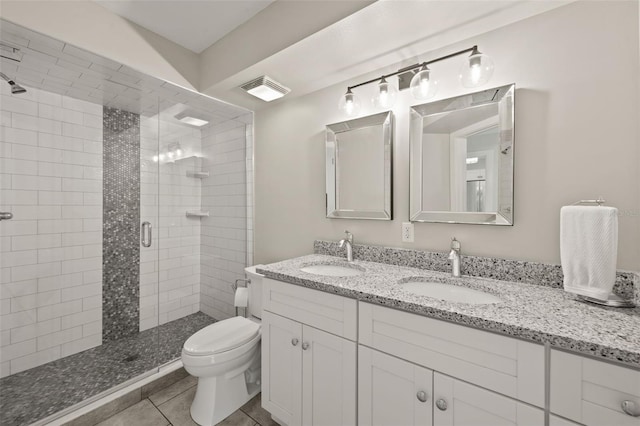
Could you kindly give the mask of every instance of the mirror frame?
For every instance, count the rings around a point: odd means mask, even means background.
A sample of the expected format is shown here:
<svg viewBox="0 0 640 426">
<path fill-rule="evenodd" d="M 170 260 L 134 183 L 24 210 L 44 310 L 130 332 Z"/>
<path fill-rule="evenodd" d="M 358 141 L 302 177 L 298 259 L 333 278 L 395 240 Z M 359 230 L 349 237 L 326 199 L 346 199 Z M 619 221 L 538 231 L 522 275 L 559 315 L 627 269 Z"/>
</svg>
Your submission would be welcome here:
<svg viewBox="0 0 640 426">
<path fill-rule="evenodd" d="M 352 219 L 392 220 L 392 203 L 393 197 L 392 190 L 393 172 L 392 168 L 393 162 L 392 156 L 393 152 L 393 115 L 390 111 L 332 124 L 326 126 L 325 152 L 326 188 L 325 198 L 326 202 L 326 218 Z M 384 158 L 382 166 L 384 170 L 384 185 L 382 189 L 384 200 L 384 204 L 380 210 L 341 209 L 339 203 L 338 148 L 338 135 L 345 132 L 379 126 L 382 134 L 382 147 L 384 154 Z"/>
<path fill-rule="evenodd" d="M 514 192 L 514 156 L 515 134 L 515 83 L 482 91 L 410 107 L 410 166 L 409 193 L 410 222 L 418 222 L 477 224 L 509 226 L 513 226 Z M 500 141 L 500 152 L 508 157 L 511 166 L 509 170 L 499 170 L 499 194 L 506 191 L 510 194 L 511 205 L 498 206 L 498 212 L 470 212 L 436 211 L 424 210 L 423 189 L 423 167 L 422 156 L 424 119 L 427 117 L 453 111 L 483 106 L 490 104 L 498 104 L 498 114 Z M 504 182 L 502 177 L 507 177 L 507 187 L 503 189 Z M 420 130 L 418 138 L 416 128 Z M 414 161 L 417 157 L 420 161 Z"/>
</svg>

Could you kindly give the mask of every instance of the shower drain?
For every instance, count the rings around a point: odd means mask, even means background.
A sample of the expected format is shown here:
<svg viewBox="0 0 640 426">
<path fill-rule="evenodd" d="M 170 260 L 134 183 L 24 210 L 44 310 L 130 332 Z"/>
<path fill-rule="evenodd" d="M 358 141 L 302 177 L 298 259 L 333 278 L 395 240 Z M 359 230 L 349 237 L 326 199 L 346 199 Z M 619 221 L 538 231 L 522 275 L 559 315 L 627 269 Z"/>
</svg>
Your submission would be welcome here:
<svg viewBox="0 0 640 426">
<path fill-rule="evenodd" d="M 138 354 L 132 354 L 123 359 L 124 362 L 132 362 L 138 359 L 141 356 Z"/>
</svg>

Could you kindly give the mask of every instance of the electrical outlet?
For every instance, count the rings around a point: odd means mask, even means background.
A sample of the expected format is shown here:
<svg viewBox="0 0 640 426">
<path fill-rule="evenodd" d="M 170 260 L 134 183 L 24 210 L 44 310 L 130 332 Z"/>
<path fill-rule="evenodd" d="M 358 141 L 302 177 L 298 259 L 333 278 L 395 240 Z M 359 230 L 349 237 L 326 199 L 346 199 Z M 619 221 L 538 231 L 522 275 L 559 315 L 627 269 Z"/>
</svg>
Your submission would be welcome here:
<svg viewBox="0 0 640 426">
<path fill-rule="evenodd" d="M 402 242 L 414 242 L 414 224 L 410 222 L 403 222 L 402 225 Z"/>
</svg>

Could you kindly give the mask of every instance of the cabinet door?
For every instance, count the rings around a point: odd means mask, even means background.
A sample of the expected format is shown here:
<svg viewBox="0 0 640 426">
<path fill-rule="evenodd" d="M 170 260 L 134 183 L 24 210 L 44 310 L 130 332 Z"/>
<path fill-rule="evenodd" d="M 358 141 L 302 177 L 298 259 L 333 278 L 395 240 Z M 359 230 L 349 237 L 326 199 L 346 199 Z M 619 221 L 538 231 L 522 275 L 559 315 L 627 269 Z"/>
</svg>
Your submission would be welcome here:
<svg viewBox="0 0 640 426">
<path fill-rule="evenodd" d="M 428 426 L 432 424 L 433 395 L 432 388 L 432 371 L 391 356 L 363 346 L 358 346 L 358 424 L 362 426 L 368 425 L 390 426 L 388 425 L 402 426 L 417 425 Z"/>
<path fill-rule="evenodd" d="M 302 324 L 271 313 L 264 311 L 262 321 L 262 406 L 274 416 L 284 423 L 291 426 L 302 424 L 301 408 L 302 404 L 302 353 L 301 349 L 302 339 Z"/>
<path fill-rule="evenodd" d="M 551 353 L 550 384 L 550 412 L 586 425 L 597 426 L 605 425 L 626 426 L 640 426 L 640 418 L 627 414 L 621 406 L 626 401 L 640 408 L 640 371 L 552 349 Z"/>
<path fill-rule="evenodd" d="M 302 391 L 302 405 L 303 425 L 308 426 L 326 426 L 355 425 L 356 421 L 356 343 L 311 327 L 303 325 L 303 331 L 302 356 L 303 360 Z"/>
<path fill-rule="evenodd" d="M 540 426 L 545 424 L 544 411 L 490 391 L 452 378 L 438 373 L 434 373 L 434 425 L 441 426 Z"/>
</svg>

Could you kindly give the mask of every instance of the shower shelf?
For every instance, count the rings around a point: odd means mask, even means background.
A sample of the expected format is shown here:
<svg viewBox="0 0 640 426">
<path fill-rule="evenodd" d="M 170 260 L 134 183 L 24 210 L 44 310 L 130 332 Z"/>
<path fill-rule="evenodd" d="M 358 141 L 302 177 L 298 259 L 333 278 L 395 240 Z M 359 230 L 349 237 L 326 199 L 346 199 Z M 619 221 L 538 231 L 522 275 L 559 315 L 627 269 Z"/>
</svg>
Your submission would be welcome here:
<svg viewBox="0 0 640 426">
<path fill-rule="evenodd" d="M 209 217 L 209 211 L 186 211 L 186 217 L 195 217 L 199 218 L 204 217 Z"/>
<path fill-rule="evenodd" d="M 186 173 L 187 177 L 197 178 L 201 179 L 209 177 L 209 171 L 199 170 L 201 171 L 193 170 L 188 170 Z"/>
</svg>

